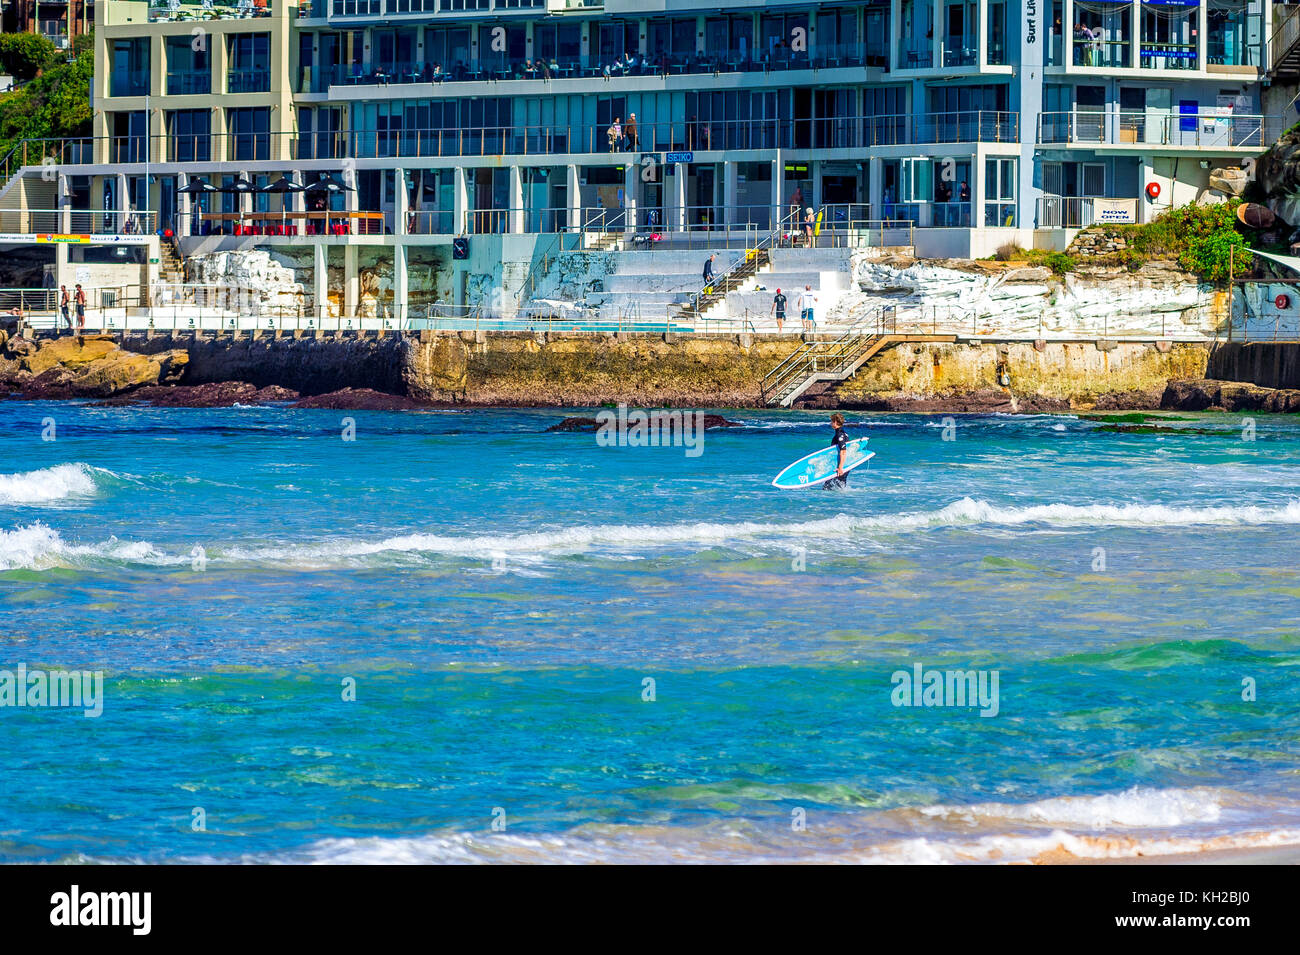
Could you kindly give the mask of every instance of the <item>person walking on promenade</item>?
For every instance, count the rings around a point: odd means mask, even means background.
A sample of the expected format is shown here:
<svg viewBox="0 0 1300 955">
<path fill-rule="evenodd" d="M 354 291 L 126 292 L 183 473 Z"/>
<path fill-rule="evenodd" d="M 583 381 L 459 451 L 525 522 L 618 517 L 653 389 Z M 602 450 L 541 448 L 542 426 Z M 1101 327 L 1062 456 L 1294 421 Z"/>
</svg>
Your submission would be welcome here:
<svg viewBox="0 0 1300 955">
<path fill-rule="evenodd" d="M 772 313 L 775 317 L 778 334 L 782 333 L 786 314 L 787 297 L 782 293 L 780 288 L 777 288 L 773 301 L 772 308 Z"/>
<path fill-rule="evenodd" d="M 608 136 L 610 143 L 610 152 L 621 151 L 623 140 L 623 133 L 621 117 L 616 117 L 609 129 Z"/>
<path fill-rule="evenodd" d="M 69 334 L 71 334 L 73 329 L 71 314 L 71 299 L 70 294 L 65 285 L 61 285 L 59 306 L 62 319 L 66 323 Z"/>
<path fill-rule="evenodd" d="M 800 294 L 798 302 L 803 330 L 808 333 L 815 332 L 815 306 L 818 300 L 816 296 L 812 293 L 810 285 L 805 285 L 805 290 Z"/>
<path fill-rule="evenodd" d="M 628 121 L 624 129 L 624 134 L 626 142 L 626 148 L 630 151 L 635 151 L 639 148 L 638 135 L 638 128 L 635 113 L 630 113 Z"/>
<path fill-rule="evenodd" d="M 77 327 L 78 331 L 84 330 L 85 318 L 86 296 L 83 286 L 79 283 L 76 284 L 74 300 L 77 319 Z"/>
</svg>

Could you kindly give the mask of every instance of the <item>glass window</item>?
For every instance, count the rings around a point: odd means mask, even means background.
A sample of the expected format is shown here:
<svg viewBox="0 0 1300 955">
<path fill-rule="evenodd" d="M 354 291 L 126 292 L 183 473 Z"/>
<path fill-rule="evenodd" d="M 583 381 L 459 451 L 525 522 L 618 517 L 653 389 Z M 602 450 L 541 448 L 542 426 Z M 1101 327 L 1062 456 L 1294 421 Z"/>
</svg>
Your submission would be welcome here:
<svg viewBox="0 0 1300 955">
<path fill-rule="evenodd" d="M 210 126 L 210 110 L 200 110 L 179 110 L 168 112 L 168 124 L 171 141 L 171 161 L 181 162 L 206 161 L 211 160 Z"/>
<path fill-rule="evenodd" d="M 1077 66 L 1117 68 L 1131 66 L 1132 4 L 1128 2 L 1112 2 L 1108 0 L 1075 0 L 1075 22 L 1072 33 L 1072 63 Z"/>
<path fill-rule="evenodd" d="M 1007 24 L 1007 0 L 995 0 L 988 5 L 987 21 L 986 62 L 992 65 L 1006 65 L 1010 64 Z"/>
<path fill-rule="evenodd" d="M 270 33 L 232 34 L 228 39 L 228 52 L 229 64 L 227 93 L 247 93 L 268 92 L 270 88 Z"/>
<path fill-rule="evenodd" d="M 112 69 L 110 83 L 110 96 L 128 96 L 145 95 L 149 93 L 150 56 L 148 38 L 112 40 Z"/>
<path fill-rule="evenodd" d="M 1207 50 L 1208 62 L 1213 65 L 1259 66 L 1262 58 L 1263 42 L 1262 32 L 1263 0 L 1209 0 L 1207 12 L 1208 19 Z"/>
<path fill-rule="evenodd" d="M 264 160 L 270 158 L 269 107 L 261 108 L 232 108 L 227 111 L 227 115 L 231 145 L 231 160 Z"/>
<path fill-rule="evenodd" d="M 189 34 L 182 36 L 166 37 L 167 82 L 166 89 L 167 95 L 205 95 L 211 93 L 211 71 L 208 51 L 205 45 L 197 51 Z"/>
<path fill-rule="evenodd" d="M 985 209 L 984 226 L 989 227 L 1005 227 L 1010 228 L 1016 226 L 1016 159 L 1011 157 L 986 158 L 984 187 L 985 197 Z"/>
<path fill-rule="evenodd" d="M 1141 31 L 1140 67 L 1150 69 L 1173 70 L 1195 70 L 1198 62 L 1197 39 L 1197 24 L 1199 17 L 1199 0 L 1164 0 L 1164 2 L 1143 2 L 1141 6 Z"/>
</svg>

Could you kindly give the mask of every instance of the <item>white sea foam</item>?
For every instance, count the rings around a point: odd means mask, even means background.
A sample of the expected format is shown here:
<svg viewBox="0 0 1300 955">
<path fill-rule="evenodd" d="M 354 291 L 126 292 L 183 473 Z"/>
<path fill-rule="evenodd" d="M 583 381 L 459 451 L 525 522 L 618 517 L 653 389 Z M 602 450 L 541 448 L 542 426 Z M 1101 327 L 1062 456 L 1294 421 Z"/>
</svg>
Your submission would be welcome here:
<svg viewBox="0 0 1300 955">
<path fill-rule="evenodd" d="M 445 831 L 415 836 L 324 839 L 290 851 L 198 860 L 212 862 L 351 864 L 506 863 L 690 863 L 827 862 L 891 864 L 983 864 L 1080 859 L 1120 859 L 1300 845 L 1295 803 L 1259 800 L 1232 791 L 1203 788 L 1189 790 L 1136 788 L 1120 793 L 1054 798 L 1022 804 L 985 804 L 961 807 L 942 806 L 819 816 L 818 825 L 793 838 L 783 815 L 776 825 L 753 819 L 717 820 L 700 825 L 589 825 L 552 833 L 480 833 Z M 900 839 L 897 834 L 900 817 L 919 814 L 918 834 Z M 1233 807 L 1239 817 L 1230 828 L 1219 825 Z"/>
<path fill-rule="evenodd" d="M 189 558 L 169 557 L 145 541 L 121 541 L 114 537 L 100 543 L 91 545 L 69 544 L 54 530 L 39 522 L 9 530 L 0 530 L 0 571 L 21 569 L 42 570 L 59 567 L 90 566 L 107 563 L 160 564 L 178 563 Z"/>
<path fill-rule="evenodd" d="M 930 806 L 920 810 L 924 816 L 973 822 L 979 819 L 1002 819 L 1035 824 L 1076 827 L 1097 831 L 1120 827 L 1144 828 L 1175 827 L 1189 823 L 1217 822 L 1223 814 L 1222 793 L 1211 789 L 1158 789 L 1135 787 L 1122 792 L 1089 796 L 1060 797 L 1023 804 L 984 803 L 961 806 Z"/>
<path fill-rule="evenodd" d="M 674 545 L 716 546 L 751 541 L 784 541 L 811 538 L 819 540 L 848 539 L 956 527 L 1013 527 L 1042 524 L 1051 527 L 1156 527 L 1300 524 L 1300 499 L 1276 506 L 1173 506 L 1154 504 L 1052 504 L 1018 507 L 999 506 L 967 497 L 936 510 L 872 516 L 844 515 L 804 522 L 685 523 L 662 525 L 584 525 L 515 534 L 467 535 L 415 533 L 372 540 L 337 538 L 305 543 L 224 546 L 214 543 L 205 549 L 208 563 L 235 562 L 309 568 L 371 564 L 377 558 L 435 556 L 486 559 L 501 555 L 527 560 L 613 548 L 621 554 Z M 82 564 L 95 556 L 157 564 L 187 562 L 188 556 L 162 554 L 150 545 L 113 541 L 91 546 L 69 545 L 47 528 L 40 527 L 37 544 L 45 549 L 37 559 L 24 527 L 0 537 L 0 568 L 58 566 L 61 556 L 73 556 Z"/>
<path fill-rule="evenodd" d="M 0 506 L 42 505 L 65 500 L 93 497 L 97 492 L 97 478 L 113 476 L 112 472 L 95 468 L 83 463 L 69 463 L 31 471 L 0 475 Z"/>
</svg>

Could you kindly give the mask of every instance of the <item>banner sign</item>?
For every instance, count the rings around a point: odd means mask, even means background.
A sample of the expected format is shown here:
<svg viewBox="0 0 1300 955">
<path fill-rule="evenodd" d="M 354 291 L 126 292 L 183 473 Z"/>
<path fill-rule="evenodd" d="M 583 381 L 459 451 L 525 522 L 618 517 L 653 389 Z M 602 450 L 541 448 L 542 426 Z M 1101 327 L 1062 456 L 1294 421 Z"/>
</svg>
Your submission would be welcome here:
<svg viewBox="0 0 1300 955">
<path fill-rule="evenodd" d="M 1093 203 L 1094 221 L 1098 223 L 1135 223 L 1137 199 L 1116 199 L 1094 198 Z"/>
</svg>

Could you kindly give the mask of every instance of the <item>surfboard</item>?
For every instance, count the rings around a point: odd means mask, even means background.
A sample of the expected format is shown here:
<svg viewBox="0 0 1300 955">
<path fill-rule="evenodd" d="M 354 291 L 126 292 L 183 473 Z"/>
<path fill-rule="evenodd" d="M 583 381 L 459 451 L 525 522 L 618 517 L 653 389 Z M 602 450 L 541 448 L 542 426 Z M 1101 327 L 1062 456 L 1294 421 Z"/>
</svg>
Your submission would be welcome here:
<svg viewBox="0 0 1300 955">
<path fill-rule="evenodd" d="M 838 448 L 828 447 L 812 453 L 794 462 L 781 471 L 772 482 L 773 486 L 783 489 L 797 489 L 818 486 L 837 474 Z M 845 448 L 846 454 L 844 469 L 846 473 L 865 463 L 876 455 L 865 448 L 869 438 L 863 437 L 849 441 Z"/>
</svg>

